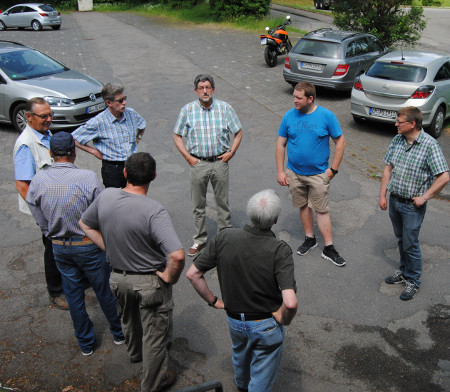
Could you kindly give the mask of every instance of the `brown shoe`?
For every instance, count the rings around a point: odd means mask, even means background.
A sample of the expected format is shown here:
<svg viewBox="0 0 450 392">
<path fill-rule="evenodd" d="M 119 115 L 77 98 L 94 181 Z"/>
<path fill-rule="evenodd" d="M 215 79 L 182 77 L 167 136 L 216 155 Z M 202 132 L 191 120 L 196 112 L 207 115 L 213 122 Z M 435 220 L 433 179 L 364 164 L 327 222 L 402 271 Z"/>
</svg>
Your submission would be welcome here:
<svg viewBox="0 0 450 392">
<path fill-rule="evenodd" d="M 69 310 L 69 306 L 66 299 L 64 295 L 60 295 L 60 296 L 50 298 L 52 304 L 53 304 L 58 308 L 61 310 Z"/>
<path fill-rule="evenodd" d="M 161 384 L 157 390 L 157 392 L 159 392 L 167 389 L 173 385 L 176 381 L 177 379 L 177 375 L 172 370 L 168 370 L 165 377 L 164 381 Z"/>
<path fill-rule="evenodd" d="M 195 243 L 189 248 L 188 252 L 188 256 L 192 256 L 190 257 L 197 255 L 201 249 L 206 245 L 204 244 L 199 244 Z"/>
</svg>

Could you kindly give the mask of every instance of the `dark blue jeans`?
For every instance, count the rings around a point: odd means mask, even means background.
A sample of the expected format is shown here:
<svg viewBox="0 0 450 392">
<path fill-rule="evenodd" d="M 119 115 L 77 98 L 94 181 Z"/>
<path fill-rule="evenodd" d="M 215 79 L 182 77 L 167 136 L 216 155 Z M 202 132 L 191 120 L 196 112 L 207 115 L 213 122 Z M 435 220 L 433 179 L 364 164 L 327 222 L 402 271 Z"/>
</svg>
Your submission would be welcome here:
<svg viewBox="0 0 450 392">
<path fill-rule="evenodd" d="M 400 270 L 406 279 L 419 287 L 421 283 L 420 278 L 422 271 L 422 257 L 419 242 L 419 234 L 426 210 L 426 204 L 418 208 L 414 204 L 404 203 L 391 196 L 389 200 L 389 214 L 393 227 L 394 233 L 397 238 L 400 256 Z"/>
<path fill-rule="evenodd" d="M 53 244 L 53 251 L 56 263 L 58 268 L 61 273 L 64 292 L 69 305 L 70 312 L 75 331 L 75 335 L 81 348 L 90 348 L 94 347 L 95 337 L 93 325 L 86 310 L 83 278 L 83 274 L 87 277 L 96 295 L 102 310 L 110 324 L 110 331 L 116 340 L 123 340 L 124 338 L 119 317 L 118 318 L 116 300 L 109 287 L 110 268 L 106 261 L 105 253 L 94 244 L 82 245 L 70 245 L 75 242 L 79 243 L 80 239 L 71 238 L 73 240 L 67 240 L 66 245 L 61 245 Z"/>
</svg>

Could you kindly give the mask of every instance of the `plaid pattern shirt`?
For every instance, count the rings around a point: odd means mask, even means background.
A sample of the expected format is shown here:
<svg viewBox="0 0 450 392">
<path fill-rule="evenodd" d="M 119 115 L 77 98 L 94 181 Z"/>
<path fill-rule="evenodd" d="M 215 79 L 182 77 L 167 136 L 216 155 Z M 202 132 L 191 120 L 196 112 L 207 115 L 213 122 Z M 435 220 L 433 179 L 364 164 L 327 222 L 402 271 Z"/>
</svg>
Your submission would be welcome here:
<svg viewBox="0 0 450 392">
<path fill-rule="evenodd" d="M 134 109 L 126 108 L 124 114 L 120 119 L 116 119 L 112 114 L 108 108 L 72 132 L 72 136 L 81 144 L 84 145 L 92 140 L 95 148 L 101 152 L 104 160 L 113 161 L 124 161 L 130 156 L 137 151 L 137 146 L 136 139 L 138 130 L 145 129 L 146 125 L 145 119 L 138 114 Z"/>
<path fill-rule="evenodd" d="M 174 133 L 187 138 L 187 143 L 186 148 L 190 153 L 202 158 L 213 157 L 220 155 L 229 150 L 231 145 L 230 134 L 235 134 L 241 130 L 242 126 L 233 108 L 228 103 L 219 100 L 213 99 L 211 106 L 209 108 L 205 108 L 201 105 L 199 100 L 194 101 L 184 106 L 181 110 L 174 128 Z"/>
<path fill-rule="evenodd" d="M 414 197 L 423 195 L 429 188 L 434 181 L 434 177 L 449 170 L 448 166 L 440 146 L 436 140 L 422 130 L 417 139 L 410 146 L 404 136 L 400 135 L 395 136 L 390 145 L 385 155 L 384 160 L 386 164 L 392 166 L 392 171 L 389 183 L 387 188 L 392 193 L 404 198 L 410 199 Z"/>
<path fill-rule="evenodd" d="M 81 237 L 86 236 L 78 224 L 82 214 L 104 188 L 96 174 L 89 170 L 78 169 L 74 164 L 67 162 L 55 163 L 47 170 L 39 170 L 31 182 L 27 195 L 26 200 L 35 219 L 45 236 L 52 237 Z"/>
</svg>

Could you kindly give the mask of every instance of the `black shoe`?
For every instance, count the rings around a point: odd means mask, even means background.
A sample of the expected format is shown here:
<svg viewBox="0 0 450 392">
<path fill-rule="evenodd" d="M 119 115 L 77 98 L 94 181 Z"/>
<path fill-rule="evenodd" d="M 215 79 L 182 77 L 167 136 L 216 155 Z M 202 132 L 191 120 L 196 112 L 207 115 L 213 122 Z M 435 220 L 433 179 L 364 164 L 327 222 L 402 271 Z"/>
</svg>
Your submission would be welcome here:
<svg viewBox="0 0 450 392">
<path fill-rule="evenodd" d="M 393 284 L 406 283 L 406 282 L 405 278 L 401 272 L 401 271 L 398 270 L 394 272 L 394 274 L 385 278 L 385 282 L 388 284 Z"/>
<path fill-rule="evenodd" d="M 315 237 L 309 237 L 305 236 L 305 240 L 303 244 L 297 249 L 297 254 L 302 255 L 306 255 L 309 251 L 317 246 L 317 242 Z"/>
<path fill-rule="evenodd" d="M 404 290 L 401 294 L 399 298 L 405 301 L 413 299 L 419 289 L 420 288 L 413 283 L 409 281 L 406 281 L 406 286 Z"/>
<path fill-rule="evenodd" d="M 333 245 L 330 245 L 325 247 L 321 256 L 325 259 L 329 260 L 330 261 L 337 266 L 342 267 L 346 265 L 346 261 L 340 256 Z"/>
</svg>

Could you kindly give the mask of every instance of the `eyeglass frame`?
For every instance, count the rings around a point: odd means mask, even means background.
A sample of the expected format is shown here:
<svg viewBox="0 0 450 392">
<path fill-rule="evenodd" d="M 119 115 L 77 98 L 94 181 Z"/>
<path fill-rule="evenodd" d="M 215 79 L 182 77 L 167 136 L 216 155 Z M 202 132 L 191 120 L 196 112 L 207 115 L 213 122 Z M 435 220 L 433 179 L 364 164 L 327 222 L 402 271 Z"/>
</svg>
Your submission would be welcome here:
<svg viewBox="0 0 450 392">
<path fill-rule="evenodd" d="M 51 113 L 47 114 L 37 114 L 33 112 L 30 112 L 31 114 L 36 116 L 40 118 L 45 120 L 46 119 L 49 117 L 53 118 L 55 114 L 54 114 L 53 110 Z"/>
</svg>

